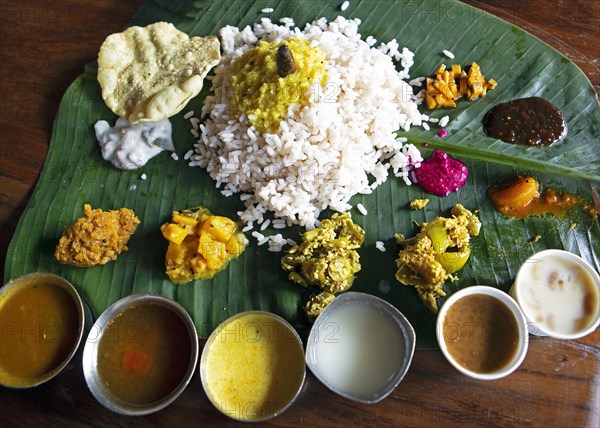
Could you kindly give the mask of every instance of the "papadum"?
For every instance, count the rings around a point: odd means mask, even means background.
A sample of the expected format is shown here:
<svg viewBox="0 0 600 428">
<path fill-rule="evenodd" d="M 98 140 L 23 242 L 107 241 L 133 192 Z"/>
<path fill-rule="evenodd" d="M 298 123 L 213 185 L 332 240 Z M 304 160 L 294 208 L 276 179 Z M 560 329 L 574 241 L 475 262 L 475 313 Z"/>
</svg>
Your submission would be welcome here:
<svg viewBox="0 0 600 428">
<path fill-rule="evenodd" d="M 158 121 L 173 116 L 184 108 L 188 101 L 199 93 L 202 88 L 205 76 L 220 60 L 220 44 L 216 36 L 191 37 L 175 28 L 171 23 L 158 22 L 144 27 L 133 26 L 120 33 L 116 33 L 107 37 L 100 49 L 98 57 L 98 78 L 102 91 L 102 96 L 107 106 L 115 113 L 133 123 L 144 121 Z"/>
</svg>

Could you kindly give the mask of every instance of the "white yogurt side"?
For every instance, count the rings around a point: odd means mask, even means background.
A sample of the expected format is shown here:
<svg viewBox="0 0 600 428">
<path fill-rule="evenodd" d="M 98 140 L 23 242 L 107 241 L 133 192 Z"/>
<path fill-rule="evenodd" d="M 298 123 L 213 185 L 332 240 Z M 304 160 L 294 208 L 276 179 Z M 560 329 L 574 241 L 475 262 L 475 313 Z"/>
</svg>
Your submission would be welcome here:
<svg viewBox="0 0 600 428">
<path fill-rule="evenodd" d="M 113 164 L 116 168 L 127 170 L 136 169 L 146 164 L 149 160 L 164 150 L 175 151 L 172 139 L 172 127 L 170 121 L 166 119 L 156 122 L 141 122 L 134 125 L 122 118 L 118 118 L 114 127 L 111 127 L 107 121 L 101 120 L 94 125 L 95 134 L 102 151 L 102 157 Z"/>
<path fill-rule="evenodd" d="M 567 258 L 556 255 L 548 255 L 536 259 L 535 256 L 523 265 L 518 275 L 518 301 L 529 320 L 538 325 L 543 331 L 565 335 L 570 335 L 585 330 L 594 320 L 597 316 L 598 308 L 598 287 L 589 273 L 577 263 Z"/>
<path fill-rule="evenodd" d="M 320 323 L 314 350 L 315 361 L 320 377 L 333 388 L 352 395 L 364 397 L 378 394 L 398 371 L 403 362 L 405 347 L 402 336 L 398 332 L 398 326 L 390 316 L 381 310 L 371 305 L 356 303 L 350 303 L 335 310 Z"/>
</svg>

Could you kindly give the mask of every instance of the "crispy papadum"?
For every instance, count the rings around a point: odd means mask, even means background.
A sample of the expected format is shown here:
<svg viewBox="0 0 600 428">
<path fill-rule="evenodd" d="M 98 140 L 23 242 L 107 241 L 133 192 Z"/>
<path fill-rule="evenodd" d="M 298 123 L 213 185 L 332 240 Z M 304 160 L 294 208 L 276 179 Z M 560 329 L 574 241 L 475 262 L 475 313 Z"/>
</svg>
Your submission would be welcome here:
<svg viewBox="0 0 600 428">
<path fill-rule="evenodd" d="M 202 88 L 204 77 L 220 60 L 220 44 L 216 36 L 190 38 L 187 34 L 176 29 L 171 23 L 158 22 L 144 27 L 131 27 L 123 32 L 113 34 L 107 37 L 100 49 L 98 57 L 98 80 L 102 89 L 102 96 L 107 106 L 115 113 L 133 123 L 144 121 L 158 121 L 173 116 L 184 108 L 188 101 L 199 93 Z"/>
</svg>

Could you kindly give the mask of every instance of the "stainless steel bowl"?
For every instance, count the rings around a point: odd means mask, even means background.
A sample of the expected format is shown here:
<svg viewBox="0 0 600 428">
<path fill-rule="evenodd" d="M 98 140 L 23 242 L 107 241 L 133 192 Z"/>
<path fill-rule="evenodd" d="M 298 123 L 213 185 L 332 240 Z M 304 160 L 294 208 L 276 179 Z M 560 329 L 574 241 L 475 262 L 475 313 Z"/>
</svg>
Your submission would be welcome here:
<svg viewBox="0 0 600 428">
<path fill-rule="evenodd" d="M 11 296 L 22 288 L 31 286 L 38 283 L 47 282 L 60 287 L 66 291 L 71 297 L 76 306 L 78 314 L 78 330 L 76 339 L 71 350 L 63 362 L 52 370 L 37 378 L 24 380 L 16 378 L 5 373 L 0 373 L 0 385 L 15 388 L 28 388 L 37 386 L 50 380 L 62 372 L 75 366 L 80 361 L 75 356 L 78 352 L 79 346 L 84 335 L 90 328 L 93 320 L 91 312 L 73 285 L 63 277 L 50 273 L 36 272 L 21 276 L 10 281 L 0 289 L 0 303 L 4 303 L 5 299 L 9 300 Z M 4 326 L 0 326 L 4 330 Z"/>
<path fill-rule="evenodd" d="M 225 415 L 236 420 L 246 422 L 261 422 L 274 418 L 289 408 L 296 400 L 302 391 L 306 375 L 306 367 L 303 360 L 304 352 L 301 339 L 296 331 L 287 321 L 275 314 L 267 311 L 253 310 L 236 314 L 223 322 L 215 329 L 206 342 L 202 353 L 199 370 L 204 390 L 212 404 Z M 260 337 L 264 338 L 266 343 L 273 343 L 279 340 L 286 340 L 286 350 L 295 354 L 302 366 L 292 367 L 291 362 L 282 360 L 281 364 L 285 365 L 284 371 L 293 375 L 294 387 L 293 394 L 276 403 L 263 403 L 258 407 L 263 407 L 262 416 L 255 415 L 257 408 L 255 401 L 257 397 L 239 395 L 236 400 L 230 400 L 223 397 L 216 397 L 210 380 L 211 376 L 210 369 L 211 349 L 216 344 L 227 342 L 234 345 L 229 351 L 234 351 L 229 355 L 235 355 L 239 349 L 246 348 L 243 343 L 256 343 Z M 278 370 L 271 367 L 260 375 L 265 384 L 272 388 L 267 379 L 277 375 Z M 243 329 L 238 323 L 242 318 L 255 316 L 264 317 L 262 324 L 253 319 Z M 248 361 L 254 361 L 256 367 L 261 367 L 257 359 L 261 355 L 260 346 L 252 350 L 257 352 L 246 355 Z M 252 368 L 241 367 L 234 362 L 229 362 L 232 366 L 228 374 L 244 371 L 252 371 Z M 290 335 L 284 336 L 284 330 Z M 238 393 L 243 390 L 242 386 Z"/>
<path fill-rule="evenodd" d="M 334 299 L 323 311 L 315 321 L 308 338 L 306 350 L 306 363 L 314 375 L 331 390 L 340 395 L 355 401 L 371 404 L 379 402 L 389 395 L 400 383 L 409 369 L 414 354 L 416 337 L 413 327 L 400 311 L 389 303 L 375 296 L 358 292 L 345 292 Z M 345 310 L 345 317 L 346 322 L 340 322 L 339 316 Z M 383 352 L 383 348 L 387 348 L 389 353 Z M 369 323 L 367 317 L 373 317 Z"/>
<path fill-rule="evenodd" d="M 92 394 L 105 407 L 117 413 L 127 415 L 144 415 L 156 412 L 164 408 L 174 401 L 185 389 L 193 375 L 198 360 L 199 350 L 197 333 L 193 321 L 187 312 L 179 303 L 162 296 L 150 294 L 137 294 L 123 298 L 112 305 L 102 313 L 92 328 L 85 344 L 83 355 L 83 369 L 86 382 Z M 98 375 L 97 364 L 99 344 L 108 325 L 116 317 L 129 308 L 148 304 L 157 304 L 168 308 L 180 317 L 187 329 L 191 346 L 189 367 L 184 377 L 175 389 L 160 400 L 146 404 L 134 404 L 125 402 L 112 395 L 103 384 Z"/>
</svg>

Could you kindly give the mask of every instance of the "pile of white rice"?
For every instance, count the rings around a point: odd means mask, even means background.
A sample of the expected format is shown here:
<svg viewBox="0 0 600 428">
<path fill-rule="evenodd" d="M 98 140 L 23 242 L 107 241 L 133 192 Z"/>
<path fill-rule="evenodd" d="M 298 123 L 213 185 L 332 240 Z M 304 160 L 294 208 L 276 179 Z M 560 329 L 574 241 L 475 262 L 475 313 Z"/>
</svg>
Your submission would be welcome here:
<svg viewBox="0 0 600 428">
<path fill-rule="evenodd" d="M 320 213 L 327 208 L 342 212 L 351 209 L 350 198 L 357 194 L 368 194 L 387 179 L 390 172 L 404 179 L 409 185 L 408 170 L 423 159 L 418 150 L 401 138 L 397 138 L 394 131 L 407 130 L 414 125 L 421 125 L 422 118 L 416 106 L 421 102 L 403 79 L 409 79 L 408 69 L 413 63 L 413 54 L 405 48 L 401 50 L 395 40 L 375 48 L 376 40 L 369 36 L 364 42 L 357 30 L 361 20 L 340 17 L 329 23 L 323 17 L 299 30 L 290 18 L 283 18 L 278 25 L 265 18 L 253 26 L 240 30 L 229 25 L 220 31 L 223 55 L 212 82 L 213 95 L 206 98 L 202 113 L 206 119 L 204 124 L 198 124 L 198 119 L 192 118 L 199 137 L 194 154 L 189 157 L 190 165 L 205 168 L 226 197 L 238 192 L 247 209 L 237 214 L 248 224 L 246 231 L 266 220 L 265 214 L 270 211 L 288 226 L 298 224 L 310 229 L 317 225 Z M 243 53 L 257 45 L 258 41 L 279 42 L 293 37 L 307 40 L 324 51 L 328 60 L 328 84 L 323 88 L 312 86 L 310 106 L 293 105 L 275 133 L 259 133 L 245 115 L 231 118 L 229 102 L 232 93 L 229 68 Z M 402 70 L 396 71 L 394 60 L 401 64 Z"/>
</svg>

